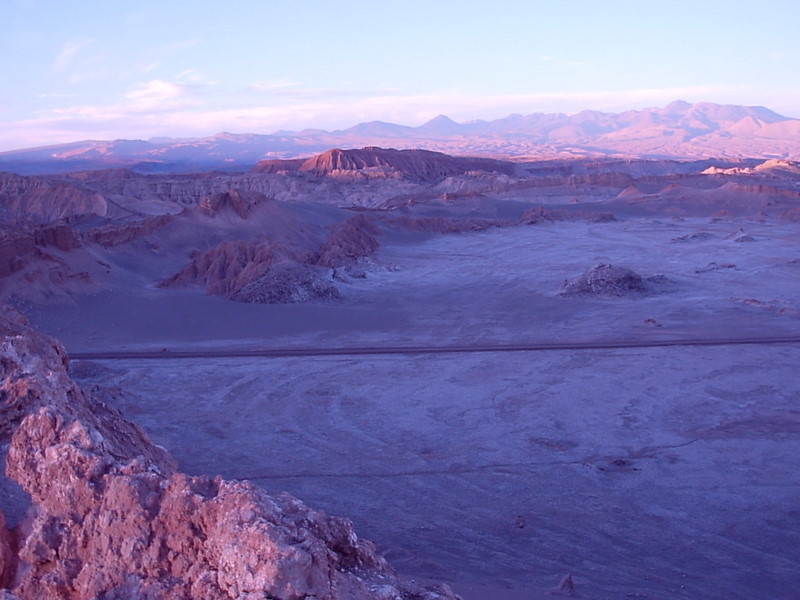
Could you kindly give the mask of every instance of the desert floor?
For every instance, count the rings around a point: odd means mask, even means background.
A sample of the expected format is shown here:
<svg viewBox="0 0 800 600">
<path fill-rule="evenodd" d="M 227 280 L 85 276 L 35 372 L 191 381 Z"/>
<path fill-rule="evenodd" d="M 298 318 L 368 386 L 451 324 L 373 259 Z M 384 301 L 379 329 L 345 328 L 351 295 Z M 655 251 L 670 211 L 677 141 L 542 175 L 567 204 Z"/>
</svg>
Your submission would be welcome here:
<svg viewBox="0 0 800 600">
<path fill-rule="evenodd" d="M 252 480 L 271 490 L 287 490 L 317 508 L 353 519 L 361 536 L 374 540 L 400 573 L 449 582 L 467 600 L 536 598 L 571 573 L 580 598 L 797 599 L 800 577 L 800 343 L 508 352 L 273 358 L 172 358 L 169 350 L 275 347 L 320 347 L 645 341 L 800 336 L 800 253 L 797 224 L 777 220 L 630 218 L 614 223 L 556 223 L 436 237 L 387 239 L 366 267 L 367 277 L 342 283 L 339 303 L 289 306 L 241 305 L 188 292 L 148 291 L 138 296 L 104 293 L 74 306 L 30 311 L 33 324 L 60 338 L 71 352 L 134 349 L 168 350 L 158 359 L 74 360 L 73 375 L 88 388 L 94 387 L 176 456 L 185 471 Z M 648 295 L 616 298 L 561 298 L 558 286 L 599 262 L 625 266 L 645 275 L 663 274 L 669 279 Z M 741 227 L 752 241 L 734 241 Z"/>
</svg>

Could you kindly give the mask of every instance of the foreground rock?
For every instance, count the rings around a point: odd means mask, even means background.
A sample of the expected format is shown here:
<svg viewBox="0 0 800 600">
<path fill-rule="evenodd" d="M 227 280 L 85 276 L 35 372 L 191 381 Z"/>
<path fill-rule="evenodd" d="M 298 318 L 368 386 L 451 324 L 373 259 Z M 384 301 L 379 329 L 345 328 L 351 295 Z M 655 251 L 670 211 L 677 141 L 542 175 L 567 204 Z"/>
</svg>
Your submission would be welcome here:
<svg viewBox="0 0 800 600">
<path fill-rule="evenodd" d="M 48 599 L 74 600 L 139 598 L 156 599 L 349 599 L 457 599 L 445 585 L 427 589 L 400 580 L 370 542 L 358 539 L 349 520 L 325 516 L 284 493 L 273 497 L 251 483 L 182 475 L 166 451 L 150 442 L 144 433 L 114 410 L 84 394 L 67 376 L 67 356 L 55 341 L 33 333 L 19 316 L 7 311 L 0 316 L 0 376 L 0 436 L 7 451 L 5 472 L 31 496 L 28 517 L 10 533 L 0 518 L 0 583 L 21 600 Z"/>
</svg>

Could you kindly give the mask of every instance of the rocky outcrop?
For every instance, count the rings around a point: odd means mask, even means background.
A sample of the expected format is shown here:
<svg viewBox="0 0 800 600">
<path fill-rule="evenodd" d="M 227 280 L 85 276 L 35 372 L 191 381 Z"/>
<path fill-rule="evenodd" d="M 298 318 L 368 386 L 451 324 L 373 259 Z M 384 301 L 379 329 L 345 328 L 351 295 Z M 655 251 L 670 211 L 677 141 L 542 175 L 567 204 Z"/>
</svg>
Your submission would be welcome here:
<svg viewBox="0 0 800 600">
<path fill-rule="evenodd" d="M 102 195 L 69 183 L 56 182 L 43 177 L 32 177 L 16 175 L 8 173 L 0 173 L 0 222 L 15 223 L 46 223 L 88 215 L 106 215 L 108 208 L 108 204 Z"/>
<path fill-rule="evenodd" d="M 290 304 L 307 302 L 315 300 L 331 300 L 340 298 L 340 293 L 336 287 L 319 268 L 289 260 L 282 260 L 273 265 L 261 276 L 246 283 L 235 293 L 229 297 L 233 300 L 247 303 L 270 304 Z"/>
<path fill-rule="evenodd" d="M 599 223 L 615 222 L 617 220 L 611 212 L 590 212 L 579 210 L 555 209 L 549 209 L 542 207 L 534 207 L 525 212 L 520 219 L 520 224 L 533 225 L 548 222 L 565 221 Z"/>
<path fill-rule="evenodd" d="M 83 233 L 82 238 L 87 241 L 99 244 L 105 247 L 110 247 L 131 242 L 162 229 L 175 218 L 171 215 L 161 215 L 120 224 L 107 224 L 93 228 Z"/>
<path fill-rule="evenodd" d="M 280 247 L 268 241 L 240 241 L 223 242 L 209 251 L 194 254 L 189 265 L 168 279 L 160 282 L 160 288 L 202 286 L 207 294 L 220 296 L 244 303 L 267 303 L 274 304 L 297 303 L 320 299 L 334 299 L 339 297 L 338 289 L 327 279 L 325 270 L 318 266 L 307 264 L 288 254 Z"/>
<path fill-rule="evenodd" d="M 232 189 L 225 192 L 210 195 L 201 200 L 198 206 L 198 210 L 209 216 L 213 216 L 220 212 L 228 210 L 243 219 L 247 217 L 256 205 L 268 199 L 264 194 L 243 190 Z"/>
<path fill-rule="evenodd" d="M 152 444 L 141 430 L 116 411 L 84 394 L 67 375 L 67 357 L 60 345 L 31 331 L 17 313 L 0 314 L 0 410 L 7 476 L 18 482 L 31 498 L 29 517 L 11 534 L 0 521 L 0 586 L 11 588 L 0 593 L 20 600 L 165 599 L 251 600 L 268 598 L 278 600 L 457 600 L 445 584 L 426 589 L 410 582 L 402 582 L 370 542 L 358 538 L 349 520 L 327 516 L 286 494 L 272 495 L 249 483 L 180 474 L 166 450 Z"/>
<path fill-rule="evenodd" d="M 378 233 L 378 229 L 374 222 L 363 214 L 358 214 L 334 226 L 319 252 L 316 264 L 333 268 L 346 265 L 358 259 L 369 255 L 378 248 L 379 244 L 375 237 Z"/>
<path fill-rule="evenodd" d="M 224 242 L 207 251 L 194 253 L 190 264 L 174 275 L 160 283 L 160 287 L 179 287 L 202 286 L 208 294 L 222 296 L 239 302 L 280 304 L 337 299 L 341 295 L 331 279 L 332 269 L 347 267 L 376 250 L 379 245 L 375 237 L 379 231 L 375 223 L 363 214 L 357 214 L 331 227 L 328 236 L 316 252 L 290 252 L 287 247 L 273 240 L 238 241 Z"/>
<path fill-rule="evenodd" d="M 230 298 L 237 294 L 242 287 L 266 274 L 272 264 L 275 251 L 269 242 L 248 242 L 239 240 L 221 243 L 208 251 L 194 253 L 189 265 L 171 277 L 161 282 L 158 286 L 167 288 L 174 287 L 203 286 L 207 294 L 221 296 Z"/>
<path fill-rule="evenodd" d="M 252 171 L 260 173 L 304 172 L 320 177 L 367 171 L 371 170 L 375 176 L 396 176 L 416 182 L 432 182 L 451 176 L 460 175 L 473 171 L 495 172 L 510 175 L 516 174 L 516 167 L 513 163 L 492 159 L 465 157 L 454 157 L 442 153 L 418 149 L 408 150 L 387 149 L 375 147 L 366 147 L 352 150 L 333 149 L 305 160 L 269 160 L 260 162 Z"/>
<path fill-rule="evenodd" d="M 562 296 L 614 297 L 644 294 L 647 290 L 647 286 L 643 277 L 632 270 L 624 267 L 619 267 L 608 264 L 597 264 L 585 273 L 574 279 L 565 281 L 558 293 Z"/>
<path fill-rule="evenodd" d="M 0 277 L 6 277 L 20 271 L 25 271 L 27 280 L 33 282 L 43 278 L 57 284 L 70 280 L 90 281 L 87 273 L 74 273 L 66 263 L 52 252 L 55 250 L 66 252 L 80 247 L 80 241 L 70 227 L 64 224 L 45 225 L 21 227 L 9 226 L 0 228 Z"/>
</svg>

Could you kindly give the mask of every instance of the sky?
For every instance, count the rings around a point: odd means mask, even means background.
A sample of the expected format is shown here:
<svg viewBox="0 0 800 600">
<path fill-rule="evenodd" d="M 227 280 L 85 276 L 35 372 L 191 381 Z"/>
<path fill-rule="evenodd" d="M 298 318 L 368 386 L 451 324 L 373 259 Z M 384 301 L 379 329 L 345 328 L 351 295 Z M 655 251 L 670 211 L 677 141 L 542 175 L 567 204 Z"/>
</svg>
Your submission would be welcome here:
<svg viewBox="0 0 800 600">
<path fill-rule="evenodd" d="M 149 139 L 155 137 L 203 137 L 222 132 L 261 133 L 312 128 L 334 130 L 377 119 L 415 127 L 442 113 L 459 122 L 541 112 L 575 113 L 587 109 L 610 112 L 664 106 L 675 100 L 766 106 L 788 117 L 800 118 L 800 3 L 796 0 L 742 1 L 560 0 L 426 1 L 236 0 L 0 0 L 0 82 L 0 151 L 90 139 Z"/>
</svg>

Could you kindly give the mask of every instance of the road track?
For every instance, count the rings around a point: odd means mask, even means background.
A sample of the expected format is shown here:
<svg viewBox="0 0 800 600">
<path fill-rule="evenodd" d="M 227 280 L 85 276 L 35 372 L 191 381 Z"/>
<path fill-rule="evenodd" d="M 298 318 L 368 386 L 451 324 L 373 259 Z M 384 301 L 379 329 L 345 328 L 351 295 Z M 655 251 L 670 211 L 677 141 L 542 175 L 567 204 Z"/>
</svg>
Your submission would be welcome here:
<svg viewBox="0 0 800 600">
<path fill-rule="evenodd" d="M 132 350 L 81 352 L 69 352 L 70 358 L 76 360 L 122 360 L 167 359 L 224 358 L 273 358 L 378 355 L 445 354 L 508 352 L 522 352 L 654 348 L 682 346 L 720 346 L 745 345 L 800 344 L 800 336 L 778 336 L 753 338 L 647 340 L 629 341 L 543 343 L 454 345 L 450 346 L 386 346 L 307 348 L 269 348 L 210 350 Z"/>
</svg>

